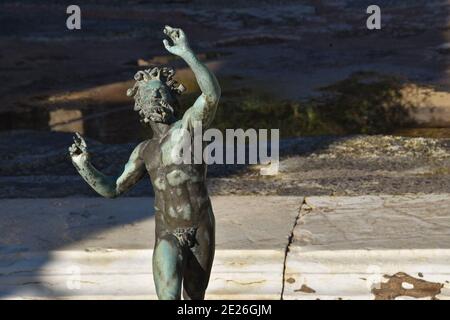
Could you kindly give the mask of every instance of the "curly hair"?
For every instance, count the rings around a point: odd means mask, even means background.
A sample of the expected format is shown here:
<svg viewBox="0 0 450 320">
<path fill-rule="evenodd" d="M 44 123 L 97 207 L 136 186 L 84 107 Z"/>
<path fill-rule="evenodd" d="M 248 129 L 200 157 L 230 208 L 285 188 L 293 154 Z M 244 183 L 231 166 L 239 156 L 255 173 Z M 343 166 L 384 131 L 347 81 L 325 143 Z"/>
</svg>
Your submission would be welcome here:
<svg viewBox="0 0 450 320">
<path fill-rule="evenodd" d="M 174 95 L 179 95 L 183 93 L 186 89 L 183 85 L 177 82 L 173 77 L 175 73 L 174 69 L 169 67 L 164 67 L 152 66 L 151 68 L 144 70 L 139 71 L 135 74 L 134 78 L 136 81 L 133 87 L 127 90 L 127 96 L 134 97 L 135 103 L 134 110 L 138 111 L 142 107 L 141 101 L 141 97 L 139 89 L 141 85 L 149 81 L 154 80 L 158 80 L 166 84 L 167 86 Z"/>
</svg>

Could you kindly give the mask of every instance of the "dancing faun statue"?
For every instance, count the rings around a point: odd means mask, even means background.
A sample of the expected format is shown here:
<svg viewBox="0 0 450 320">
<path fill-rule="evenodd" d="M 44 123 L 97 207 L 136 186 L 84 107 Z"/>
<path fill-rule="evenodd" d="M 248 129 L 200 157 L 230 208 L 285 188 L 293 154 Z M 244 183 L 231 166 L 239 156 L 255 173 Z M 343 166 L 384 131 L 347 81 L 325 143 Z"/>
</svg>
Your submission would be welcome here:
<svg viewBox="0 0 450 320">
<path fill-rule="evenodd" d="M 143 123 L 151 126 L 154 138 L 141 142 L 134 150 L 119 177 L 106 176 L 92 166 L 85 140 L 77 133 L 69 150 L 72 161 L 77 171 L 96 192 L 107 198 L 115 198 L 128 190 L 149 172 L 155 195 L 155 207 L 156 239 L 153 257 L 153 275 L 158 299 L 180 299 L 182 287 L 184 299 L 203 299 L 209 280 L 215 249 L 215 221 L 206 185 L 206 164 L 197 161 L 181 163 L 175 159 L 173 150 L 180 149 L 180 144 L 184 142 L 179 132 L 188 132 L 192 137 L 196 126 L 208 127 L 213 120 L 221 93 L 217 79 L 196 56 L 191 49 L 186 36 L 183 30 L 166 26 L 163 31 L 169 39 L 162 40 L 165 48 L 171 53 L 180 57 L 187 63 L 194 73 L 201 91 L 201 95 L 179 120 L 174 117 L 174 110 L 178 104 L 176 96 L 186 89 L 173 79 L 174 70 L 167 67 L 154 67 L 135 73 L 135 86 L 127 91 L 127 96 L 133 96 L 135 101 L 134 110 L 138 111 Z"/>
</svg>

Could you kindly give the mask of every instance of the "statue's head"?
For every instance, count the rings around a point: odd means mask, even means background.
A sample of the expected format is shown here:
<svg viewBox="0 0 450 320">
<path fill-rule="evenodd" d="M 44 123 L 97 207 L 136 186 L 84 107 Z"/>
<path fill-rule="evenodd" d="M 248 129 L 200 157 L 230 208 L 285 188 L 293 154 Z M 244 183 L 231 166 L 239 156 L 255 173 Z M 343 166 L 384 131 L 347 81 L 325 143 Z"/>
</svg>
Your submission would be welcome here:
<svg viewBox="0 0 450 320">
<path fill-rule="evenodd" d="M 178 106 L 178 102 L 176 96 L 185 91 L 184 85 L 178 84 L 173 78 L 174 72 L 173 68 L 161 67 L 153 67 L 149 69 L 137 72 L 134 77 L 136 81 L 135 85 L 131 88 L 127 90 L 127 96 L 133 96 L 135 101 L 134 110 L 139 112 L 142 122 L 147 123 L 153 122 L 171 124 L 174 120 L 174 108 Z"/>
</svg>

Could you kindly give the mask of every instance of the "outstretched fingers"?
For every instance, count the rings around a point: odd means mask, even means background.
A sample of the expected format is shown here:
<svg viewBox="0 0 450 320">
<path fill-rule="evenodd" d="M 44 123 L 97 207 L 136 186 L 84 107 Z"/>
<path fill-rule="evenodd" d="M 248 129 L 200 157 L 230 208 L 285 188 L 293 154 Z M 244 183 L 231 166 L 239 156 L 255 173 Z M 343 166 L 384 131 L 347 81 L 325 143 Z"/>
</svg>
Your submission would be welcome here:
<svg viewBox="0 0 450 320">
<path fill-rule="evenodd" d="M 170 51 L 170 50 L 172 46 L 170 45 L 168 40 L 166 39 L 164 39 L 163 42 L 165 48 Z"/>
<path fill-rule="evenodd" d="M 171 27 L 167 25 L 165 25 L 163 32 L 167 35 L 168 35 L 172 32 L 174 28 Z"/>
<path fill-rule="evenodd" d="M 180 29 L 176 28 L 173 28 L 167 25 L 166 25 L 163 31 L 166 35 L 173 39 L 179 37 L 179 33 Z"/>
<path fill-rule="evenodd" d="M 76 136 L 78 139 L 80 143 L 80 146 L 85 149 L 87 148 L 86 142 L 85 141 L 83 137 L 77 132 L 76 133 L 75 132 Z"/>
<path fill-rule="evenodd" d="M 175 44 L 179 41 L 183 39 L 185 35 L 184 34 L 183 30 L 179 28 L 173 28 L 169 26 L 166 25 L 163 31 L 174 43 Z"/>
<path fill-rule="evenodd" d="M 72 144 L 68 149 L 70 156 L 72 156 L 76 155 L 77 148 L 75 144 Z"/>
<path fill-rule="evenodd" d="M 187 39 L 182 29 L 178 28 L 173 28 L 169 26 L 165 26 L 163 30 L 164 34 L 168 35 L 168 39 L 163 39 L 163 44 L 166 50 L 175 55 L 182 57 L 186 52 L 190 51 Z"/>
<path fill-rule="evenodd" d="M 87 151 L 87 146 L 85 141 L 83 137 L 77 132 L 76 133 L 74 137 L 73 135 L 73 143 L 68 149 L 71 156 L 77 155 L 82 153 L 86 153 Z"/>
<path fill-rule="evenodd" d="M 87 147 L 86 143 L 83 137 L 77 132 L 76 132 L 74 137 L 74 142 L 83 152 L 86 151 Z"/>
</svg>

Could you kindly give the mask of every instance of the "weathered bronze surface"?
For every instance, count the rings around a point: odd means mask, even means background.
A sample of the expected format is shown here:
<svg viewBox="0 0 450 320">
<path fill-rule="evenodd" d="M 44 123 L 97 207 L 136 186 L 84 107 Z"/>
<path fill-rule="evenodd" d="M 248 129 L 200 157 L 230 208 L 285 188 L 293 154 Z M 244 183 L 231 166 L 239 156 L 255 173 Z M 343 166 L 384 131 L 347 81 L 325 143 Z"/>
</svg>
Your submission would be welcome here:
<svg viewBox="0 0 450 320">
<path fill-rule="evenodd" d="M 194 73 L 202 93 L 179 121 L 174 118 L 174 109 L 177 105 L 176 94 L 181 94 L 185 88 L 173 79 L 174 69 L 163 67 L 155 67 L 137 72 L 135 76 L 136 83 L 126 94 L 135 98 L 134 109 L 139 113 L 142 122 L 151 126 L 154 134 L 152 139 L 141 142 L 132 153 L 121 175 L 117 177 L 106 176 L 92 166 L 85 140 L 77 133 L 69 150 L 74 166 L 87 183 L 98 193 L 104 197 L 115 198 L 128 190 L 149 172 L 155 194 L 156 241 L 153 257 L 153 273 L 158 299 L 180 299 L 182 287 L 184 299 L 203 299 L 208 283 L 215 250 L 215 222 L 211 204 L 206 186 L 206 164 L 182 163 L 175 159 L 173 151 L 182 149 L 179 144 L 184 143 L 180 133 L 188 132 L 192 139 L 196 125 L 206 129 L 213 120 L 221 92 L 217 79 L 195 55 L 188 44 L 187 38 L 183 30 L 166 26 L 164 32 L 172 43 L 166 39 L 162 42 L 169 52 L 182 58 L 190 67 Z"/>
</svg>

